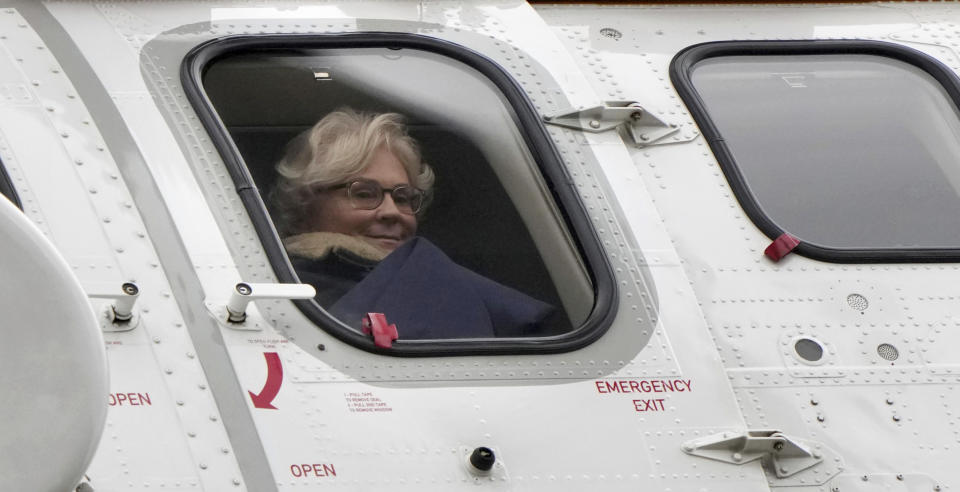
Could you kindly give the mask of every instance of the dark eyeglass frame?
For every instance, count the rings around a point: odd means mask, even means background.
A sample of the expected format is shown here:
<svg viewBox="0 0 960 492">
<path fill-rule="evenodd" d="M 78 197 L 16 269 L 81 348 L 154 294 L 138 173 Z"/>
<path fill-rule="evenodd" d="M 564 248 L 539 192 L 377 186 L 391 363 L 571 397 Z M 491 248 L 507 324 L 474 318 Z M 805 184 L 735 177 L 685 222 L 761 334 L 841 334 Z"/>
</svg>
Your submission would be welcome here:
<svg viewBox="0 0 960 492">
<path fill-rule="evenodd" d="M 323 187 L 319 190 L 327 190 L 346 189 L 348 197 L 352 206 L 356 209 L 365 210 L 374 210 L 380 206 L 383 202 L 385 194 L 389 193 L 398 211 L 408 215 L 415 215 L 421 211 L 427 199 L 427 194 L 423 190 L 407 184 L 402 184 L 389 188 L 385 188 L 379 185 L 376 181 L 367 179 L 356 179 L 341 184 Z M 353 187 L 358 184 L 372 185 L 372 189 L 378 190 L 379 195 L 375 205 L 371 206 L 361 206 L 359 203 L 360 200 L 354 196 Z M 412 190 L 413 194 L 398 202 L 396 194 L 398 190 Z M 399 204 L 405 202 L 409 204 L 409 211 Z M 414 197 L 419 197 L 419 200 L 415 200 Z"/>
</svg>

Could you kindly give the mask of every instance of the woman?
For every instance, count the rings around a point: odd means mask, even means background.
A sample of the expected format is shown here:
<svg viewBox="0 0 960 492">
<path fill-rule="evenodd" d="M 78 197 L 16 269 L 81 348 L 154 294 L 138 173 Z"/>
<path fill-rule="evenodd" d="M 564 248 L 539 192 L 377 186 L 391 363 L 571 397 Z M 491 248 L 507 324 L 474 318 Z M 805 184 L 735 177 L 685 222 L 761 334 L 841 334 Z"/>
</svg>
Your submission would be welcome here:
<svg viewBox="0 0 960 492">
<path fill-rule="evenodd" d="M 277 227 L 300 280 L 316 287 L 318 303 L 350 326 L 358 326 L 365 313 L 381 312 L 397 326 L 401 339 L 510 336 L 529 335 L 554 308 L 456 265 L 427 240 L 415 237 L 418 217 L 426 208 L 434 181 L 433 169 L 422 161 L 416 141 L 407 134 L 401 115 L 360 113 L 344 108 L 329 114 L 289 144 L 285 156 L 277 166 L 279 178 L 270 195 Z"/>
</svg>

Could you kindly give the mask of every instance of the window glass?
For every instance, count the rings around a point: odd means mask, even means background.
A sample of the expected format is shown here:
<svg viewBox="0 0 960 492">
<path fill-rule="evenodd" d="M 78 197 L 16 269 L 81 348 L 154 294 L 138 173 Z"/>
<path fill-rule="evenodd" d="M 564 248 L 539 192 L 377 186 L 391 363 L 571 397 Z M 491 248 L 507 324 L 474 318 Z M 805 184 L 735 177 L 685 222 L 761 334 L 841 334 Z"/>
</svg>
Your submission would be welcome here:
<svg viewBox="0 0 960 492">
<path fill-rule="evenodd" d="M 400 340 L 479 338 L 543 337 L 571 333 L 590 316 L 595 296 L 591 276 L 549 187 L 526 143 L 515 112 L 492 82 L 468 65 L 435 53 L 409 48 L 352 48 L 261 51 L 223 56 L 206 66 L 202 82 L 206 95 L 231 136 L 283 242 L 287 256 L 301 281 L 317 286 L 319 307 L 358 332 L 365 312 L 384 310 L 388 321 L 398 326 Z M 433 187 L 422 186 L 422 175 L 411 174 L 400 137 L 392 136 L 389 151 L 382 155 L 383 141 L 367 138 L 377 133 L 373 122 L 395 113 L 434 174 Z M 362 165 L 343 175 L 324 171 L 355 157 Z M 409 188 L 428 188 L 422 213 L 413 213 L 421 198 Z M 387 207 L 396 217 L 381 220 L 380 212 Z M 329 329 L 340 329 L 321 319 L 313 320 Z M 281 161 L 302 163 L 277 169 Z M 274 270 L 284 266 L 274 257 Z M 362 150 L 371 141 L 374 151 Z"/>
<path fill-rule="evenodd" d="M 871 249 L 956 248 L 960 245 L 960 127 L 957 108 L 941 84 L 925 71 L 906 62 L 882 56 L 847 54 L 807 54 L 799 55 L 725 56 L 708 57 L 692 65 L 690 79 L 742 178 L 764 214 L 778 226 L 806 242 L 833 248 Z"/>
</svg>

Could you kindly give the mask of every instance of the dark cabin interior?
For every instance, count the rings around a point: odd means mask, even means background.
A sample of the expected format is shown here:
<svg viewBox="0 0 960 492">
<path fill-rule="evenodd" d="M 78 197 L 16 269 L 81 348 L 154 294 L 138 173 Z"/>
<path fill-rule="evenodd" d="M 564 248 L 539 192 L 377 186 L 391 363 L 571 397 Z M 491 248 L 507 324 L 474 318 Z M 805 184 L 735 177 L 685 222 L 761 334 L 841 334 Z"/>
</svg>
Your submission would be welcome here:
<svg viewBox="0 0 960 492">
<path fill-rule="evenodd" d="M 275 176 L 274 165 L 282 157 L 286 143 L 330 112 L 342 107 L 371 112 L 399 112 L 406 117 L 410 134 L 419 142 L 424 160 L 432 166 L 436 174 L 433 201 L 419 222 L 418 235 L 429 239 L 458 264 L 558 308 L 544 328 L 543 337 L 572 331 L 572 326 L 542 259 L 515 207 L 481 152 L 469 139 L 344 83 L 333 80 L 316 81 L 308 56 L 285 54 L 241 54 L 210 64 L 202 79 L 206 93 L 232 137 L 266 204 Z"/>
</svg>

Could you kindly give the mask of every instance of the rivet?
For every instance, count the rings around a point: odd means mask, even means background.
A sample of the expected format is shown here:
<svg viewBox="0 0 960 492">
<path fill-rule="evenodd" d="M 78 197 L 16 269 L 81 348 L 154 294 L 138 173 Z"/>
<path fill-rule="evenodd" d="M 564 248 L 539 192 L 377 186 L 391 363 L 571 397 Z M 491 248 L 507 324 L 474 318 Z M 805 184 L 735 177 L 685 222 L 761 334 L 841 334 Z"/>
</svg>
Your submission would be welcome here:
<svg viewBox="0 0 960 492">
<path fill-rule="evenodd" d="M 199 463 L 199 468 L 204 470 L 207 469 L 207 465 L 204 463 Z"/>
<path fill-rule="evenodd" d="M 738 462 L 742 461 L 743 458 L 741 453 L 733 453 L 732 458 L 734 461 Z"/>
<path fill-rule="evenodd" d="M 162 340 L 158 337 L 154 337 L 153 340 L 154 343 L 159 344 L 161 341 Z"/>
<path fill-rule="evenodd" d="M 902 419 L 897 415 L 893 415 L 892 417 L 893 421 L 898 422 Z"/>
<path fill-rule="evenodd" d="M 818 414 L 817 417 L 816 416 L 818 422 L 824 422 L 825 420 L 825 416 L 821 415 L 823 414 Z"/>
<path fill-rule="evenodd" d="M 896 479 L 903 482 L 904 478 L 902 474 L 898 474 L 897 476 L 896 474 Z"/>
<path fill-rule="evenodd" d="M 864 481 L 868 481 L 868 479 L 869 479 L 867 475 L 863 475 L 862 477 L 861 475 L 861 480 Z"/>
<path fill-rule="evenodd" d="M 890 398 L 886 399 L 886 404 L 891 405 L 895 404 L 893 403 L 895 402 L 891 399 Z"/>
<path fill-rule="evenodd" d="M 600 122 L 597 120 L 592 120 L 589 122 L 589 126 L 596 129 L 600 127 Z"/>
<path fill-rule="evenodd" d="M 232 483 L 236 486 L 237 486 L 241 485 L 241 481 L 238 479 L 234 478 L 232 481 Z"/>
<path fill-rule="evenodd" d="M 811 399 L 810 402 L 811 405 L 816 406 L 819 404 L 819 401 L 815 399 Z"/>
</svg>

